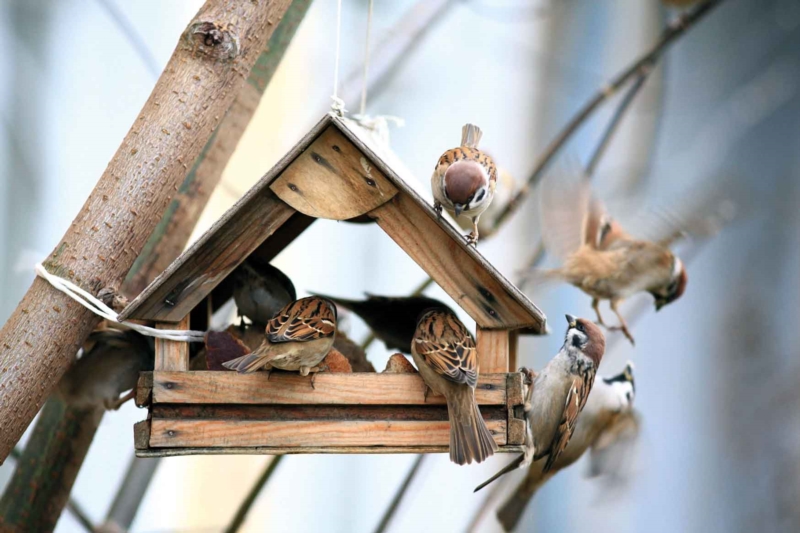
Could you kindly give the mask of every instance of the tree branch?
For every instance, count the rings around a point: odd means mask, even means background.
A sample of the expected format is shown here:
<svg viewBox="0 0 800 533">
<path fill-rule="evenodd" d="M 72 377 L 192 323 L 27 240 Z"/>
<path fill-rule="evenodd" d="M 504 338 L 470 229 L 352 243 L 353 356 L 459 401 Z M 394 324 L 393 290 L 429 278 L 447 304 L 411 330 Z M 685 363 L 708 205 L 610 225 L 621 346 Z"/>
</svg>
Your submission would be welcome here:
<svg viewBox="0 0 800 533">
<path fill-rule="evenodd" d="M 243 524 L 250 509 L 257 498 L 260 492 L 267 483 L 285 456 L 283 455 L 276 455 L 272 460 L 248 493 L 235 514 L 231 522 L 225 530 L 225 533 L 236 533 Z"/>
<path fill-rule="evenodd" d="M 404 480 L 384 513 L 381 520 L 375 530 L 375 533 L 384 533 L 387 529 L 397 510 L 404 496 L 416 475 L 426 456 L 420 453 L 416 458 Z"/>
<path fill-rule="evenodd" d="M 208 0 L 182 36 L 174 53 L 143 109 L 92 193 L 61 241 L 44 264 L 50 272 L 73 281 L 92 294 L 98 294 L 102 288 L 118 288 L 186 173 L 186 161 L 193 161 L 209 138 L 221 115 L 228 108 L 288 5 L 290 0 L 275 0 L 259 3 L 230 0 Z M 98 322 L 97 316 L 37 278 L 0 333 L 0 460 L 4 460 L 72 361 L 80 345 Z"/>
</svg>

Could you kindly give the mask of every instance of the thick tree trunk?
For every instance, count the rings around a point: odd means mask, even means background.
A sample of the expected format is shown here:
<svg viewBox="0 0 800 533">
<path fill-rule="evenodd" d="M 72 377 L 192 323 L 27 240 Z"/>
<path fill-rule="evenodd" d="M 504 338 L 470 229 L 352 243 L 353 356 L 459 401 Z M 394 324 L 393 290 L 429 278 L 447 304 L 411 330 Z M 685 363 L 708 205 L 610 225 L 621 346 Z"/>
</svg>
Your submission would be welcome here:
<svg viewBox="0 0 800 533">
<path fill-rule="evenodd" d="M 174 53 L 143 109 L 89 198 L 60 243 L 44 264 L 49 271 L 75 282 L 92 294 L 98 294 L 101 289 L 118 287 L 188 172 L 188 164 L 195 160 L 244 82 L 261 51 L 288 7 L 290 0 L 273 0 L 259 3 L 230 0 L 208 0 L 182 36 Z M 0 333 L 0 461 L 5 459 L 70 363 L 80 345 L 97 322 L 95 315 L 37 278 Z"/>
</svg>

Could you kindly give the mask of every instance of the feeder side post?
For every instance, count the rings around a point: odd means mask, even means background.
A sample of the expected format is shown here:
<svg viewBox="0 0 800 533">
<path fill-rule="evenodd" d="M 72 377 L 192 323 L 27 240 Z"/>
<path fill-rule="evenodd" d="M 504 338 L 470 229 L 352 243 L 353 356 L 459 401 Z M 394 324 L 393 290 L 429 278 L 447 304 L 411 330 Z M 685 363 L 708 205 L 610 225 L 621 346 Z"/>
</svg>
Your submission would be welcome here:
<svg viewBox="0 0 800 533">
<path fill-rule="evenodd" d="M 504 373 L 509 372 L 510 346 L 510 330 L 492 330 L 481 328 L 479 325 L 477 329 L 476 342 L 477 346 L 479 367 L 482 374 L 499 373 Z"/>
<path fill-rule="evenodd" d="M 159 338 L 155 338 L 155 356 L 154 371 L 187 371 L 189 367 L 189 347 L 187 342 L 173 341 Z M 168 329 L 189 330 L 190 320 L 188 314 L 184 319 L 177 324 L 170 324 L 156 323 L 156 329 Z"/>
</svg>

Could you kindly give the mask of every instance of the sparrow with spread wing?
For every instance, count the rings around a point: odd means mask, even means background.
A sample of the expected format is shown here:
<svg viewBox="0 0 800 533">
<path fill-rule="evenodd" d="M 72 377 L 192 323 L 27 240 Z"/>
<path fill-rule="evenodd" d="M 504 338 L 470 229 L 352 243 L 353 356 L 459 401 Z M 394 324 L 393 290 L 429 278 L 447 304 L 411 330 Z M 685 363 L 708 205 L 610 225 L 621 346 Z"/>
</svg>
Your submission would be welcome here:
<svg viewBox="0 0 800 533">
<path fill-rule="evenodd" d="M 436 309 L 425 312 L 419 319 L 411 348 L 412 356 L 424 381 L 429 388 L 445 397 L 447 403 L 450 426 L 450 460 L 460 465 L 483 461 L 497 451 L 497 446 L 480 413 L 474 393 L 479 373 L 476 344 L 471 334 L 460 320 L 448 309 Z"/>
<path fill-rule="evenodd" d="M 574 432 L 566 448 L 557 458 L 548 472 L 544 472 L 545 459 L 532 463 L 524 477 L 513 492 L 497 510 L 497 517 L 505 531 L 512 531 L 517 525 L 525 509 L 538 490 L 559 471 L 575 463 L 587 450 L 591 450 L 591 475 L 611 474 L 610 469 L 618 468 L 614 460 L 625 461 L 627 457 L 618 457 L 619 452 L 628 455 L 630 441 L 638 436 L 639 418 L 633 407 L 635 388 L 632 364 L 629 362 L 623 372 L 613 377 L 602 378 L 594 384 L 585 406 L 578 419 Z"/>
<path fill-rule="evenodd" d="M 607 328 L 621 330 L 633 345 L 634 339 L 617 307 L 623 300 L 640 292 L 649 292 L 655 299 L 656 311 L 678 299 L 684 293 L 687 283 L 687 274 L 682 261 L 668 248 L 676 232 L 671 230 L 669 236 L 655 240 L 635 239 L 607 214 L 602 204 L 592 197 L 588 179 L 584 175 L 577 180 L 570 176 L 560 176 L 557 184 L 552 177 L 544 181 L 541 188 L 542 237 L 547 251 L 564 261 L 560 268 L 545 271 L 545 275 L 563 280 L 579 288 L 593 298 L 592 304 L 599 324 L 605 326 L 599 307 L 600 300 L 608 300 L 621 325 Z"/>
<path fill-rule="evenodd" d="M 395 349 L 407 354 L 411 354 L 411 344 L 419 317 L 424 311 L 435 308 L 450 309 L 447 305 L 435 299 L 422 296 L 400 297 L 394 297 L 366 294 L 366 300 L 354 300 L 322 295 L 340 306 L 355 312 L 369 326 L 375 336 L 383 342 L 389 350 Z"/>
<path fill-rule="evenodd" d="M 528 418 L 529 424 L 524 453 L 498 473 L 475 489 L 479 490 L 506 473 L 543 459 L 542 471 L 545 475 L 552 469 L 570 441 L 581 413 L 591 392 L 597 370 L 605 350 L 605 339 L 601 330 L 592 321 L 567 315 L 568 327 L 562 348 L 543 370 L 533 376 Z"/>
<path fill-rule="evenodd" d="M 275 368 L 291 371 L 298 371 L 304 376 L 319 370 L 318 366 L 328 353 L 333 345 L 336 332 L 336 306 L 325 298 L 313 296 L 295 301 L 286 306 L 267 323 L 263 342 L 254 352 L 224 363 L 224 367 L 243 373 L 249 373 L 262 368 L 270 369 Z"/>
<path fill-rule="evenodd" d="M 434 209 L 440 214 L 443 207 L 457 218 L 463 216 L 472 219 L 473 230 L 466 238 L 469 244 L 476 245 L 479 237 L 478 222 L 482 213 L 488 208 L 494 195 L 497 179 L 497 172 L 494 160 L 477 148 L 482 136 L 480 128 L 472 124 L 466 124 L 462 129 L 462 138 L 460 146 L 447 151 L 439 158 L 431 179 L 432 192 L 434 199 Z"/>
</svg>

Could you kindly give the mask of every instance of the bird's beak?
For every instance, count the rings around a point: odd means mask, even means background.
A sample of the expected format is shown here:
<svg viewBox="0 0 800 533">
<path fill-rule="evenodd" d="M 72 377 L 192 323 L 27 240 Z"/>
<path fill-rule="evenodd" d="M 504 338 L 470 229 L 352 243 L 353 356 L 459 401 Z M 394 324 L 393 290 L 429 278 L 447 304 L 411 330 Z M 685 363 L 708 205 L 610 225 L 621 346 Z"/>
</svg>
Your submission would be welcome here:
<svg viewBox="0 0 800 533">
<path fill-rule="evenodd" d="M 465 205 L 456 203 L 455 205 L 454 203 L 454 208 L 455 216 L 458 217 L 459 217 L 462 212 L 464 208 L 464 206 Z"/>
<path fill-rule="evenodd" d="M 656 300 L 655 303 L 655 309 L 657 313 L 661 308 L 663 308 L 665 304 L 662 300 L 661 300 Z"/>
<path fill-rule="evenodd" d="M 566 314 L 566 319 L 570 328 L 574 328 L 576 325 L 576 318 L 570 314 Z"/>
</svg>

